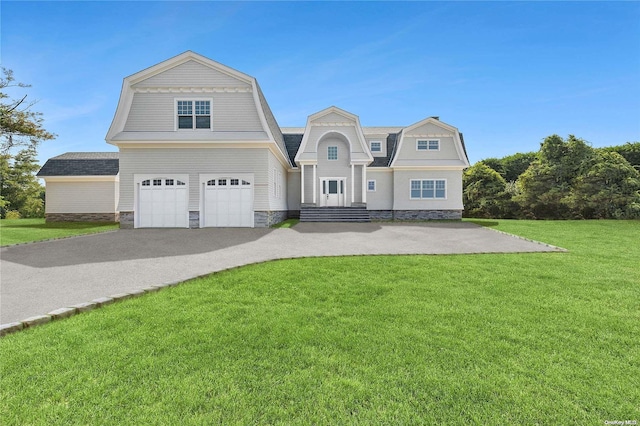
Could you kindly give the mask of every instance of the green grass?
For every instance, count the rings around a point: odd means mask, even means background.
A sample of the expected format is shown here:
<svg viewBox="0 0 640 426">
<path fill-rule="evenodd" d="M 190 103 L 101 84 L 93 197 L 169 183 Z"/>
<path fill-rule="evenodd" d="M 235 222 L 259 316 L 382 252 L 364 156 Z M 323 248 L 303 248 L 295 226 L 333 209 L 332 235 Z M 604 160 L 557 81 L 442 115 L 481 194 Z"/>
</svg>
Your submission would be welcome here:
<svg viewBox="0 0 640 426">
<path fill-rule="evenodd" d="M 18 219 L 16 220 L 0 220 L 0 246 L 57 238 L 101 232 L 118 228 L 118 223 L 76 222 L 55 222 L 45 223 L 45 219 Z"/>
<path fill-rule="evenodd" d="M 278 261 L 223 272 L 170 289 L 0 338 L 0 415 L 3 425 L 22 424 L 545 424 L 603 424 L 607 420 L 640 420 L 640 221 L 522 222 L 484 221 L 487 226 L 568 248 L 568 253 L 320 258 Z"/>
<path fill-rule="evenodd" d="M 291 228 L 300 222 L 300 220 L 298 219 L 288 219 L 284 221 L 271 226 L 273 228 Z"/>
</svg>

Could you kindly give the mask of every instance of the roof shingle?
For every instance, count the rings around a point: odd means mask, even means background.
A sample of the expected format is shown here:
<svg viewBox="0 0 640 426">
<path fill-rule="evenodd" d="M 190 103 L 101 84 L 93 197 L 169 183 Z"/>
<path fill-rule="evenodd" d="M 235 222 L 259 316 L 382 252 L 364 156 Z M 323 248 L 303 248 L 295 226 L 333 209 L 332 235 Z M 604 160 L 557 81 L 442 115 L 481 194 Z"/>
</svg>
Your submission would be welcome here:
<svg viewBox="0 0 640 426">
<path fill-rule="evenodd" d="M 62 176 L 114 176 L 118 174 L 119 170 L 119 165 L 118 152 L 94 152 L 90 153 L 84 152 L 70 152 L 52 158 L 47 161 L 37 174 L 39 177 Z"/>
</svg>

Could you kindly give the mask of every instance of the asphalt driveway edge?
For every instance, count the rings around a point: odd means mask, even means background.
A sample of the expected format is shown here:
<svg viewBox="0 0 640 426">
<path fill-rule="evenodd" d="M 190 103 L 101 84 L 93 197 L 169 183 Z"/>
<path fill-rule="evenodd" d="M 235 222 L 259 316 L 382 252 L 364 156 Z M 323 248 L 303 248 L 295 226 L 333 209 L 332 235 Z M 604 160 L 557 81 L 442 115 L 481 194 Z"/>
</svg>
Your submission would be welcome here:
<svg viewBox="0 0 640 426">
<path fill-rule="evenodd" d="M 257 262 L 234 266 L 219 270 L 195 276 L 184 280 L 168 282 L 110 296 L 97 298 L 90 301 L 72 305 L 64 308 L 60 308 L 43 315 L 32 316 L 23 320 L 4 324 L 0 324 L 0 338 L 24 330 L 30 329 L 36 326 L 67 318 L 119 302 L 157 292 L 167 288 L 175 287 L 193 280 L 212 276 L 224 272 L 235 270 L 246 266 L 263 264 L 282 260 L 307 259 L 333 257 L 396 256 L 456 256 L 460 254 L 366 254 L 317 256 L 287 257 L 269 259 Z M 568 250 L 533 240 L 522 238 L 524 240 L 544 245 L 554 249 L 558 252 L 568 252 Z M 459 253 L 469 255 L 496 254 L 495 252 L 477 252 L 475 253 Z M 493 230 L 511 236 L 516 236 L 502 231 Z"/>
</svg>

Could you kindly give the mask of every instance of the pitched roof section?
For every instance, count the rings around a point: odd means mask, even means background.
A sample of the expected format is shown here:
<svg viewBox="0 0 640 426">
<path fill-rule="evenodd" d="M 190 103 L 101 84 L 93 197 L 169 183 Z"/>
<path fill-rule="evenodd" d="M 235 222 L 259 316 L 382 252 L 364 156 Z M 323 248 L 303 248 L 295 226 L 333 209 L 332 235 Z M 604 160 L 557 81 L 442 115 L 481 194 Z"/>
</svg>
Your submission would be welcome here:
<svg viewBox="0 0 640 426">
<path fill-rule="evenodd" d="M 83 152 L 70 152 L 52 158 L 47 161 L 37 174 L 38 177 L 69 176 L 114 176 L 118 174 L 119 170 L 119 161 L 117 152 L 95 152 L 91 153 Z"/>
<path fill-rule="evenodd" d="M 373 162 L 368 167 L 389 167 L 393 154 L 394 154 L 397 141 L 398 133 L 390 133 L 387 137 L 387 156 L 383 157 L 374 157 Z"/>
<path fill-rule="evenodd" d="M 255 84 L 257 89 L 259 100 L 261 106 L 268 126 L 275 141 L 283 154 L 288 152 L 284 141 L 282 132 L 270 108 L 258 83 L 255 79 Z M 293 161 L 289 155 L 289 159 L 292 165 Z"/>
<path fill-rule="evenodd" d="M 303 136 L 302 132 L 294 134 L 283 134 L 284 141 L 289 158 L 292 164 L 296 167 L 296 163 L 294 161 L 295 156 L 299 149 L 302 141 Z"/>
<path fill-rule="evenodd" d="M 372 163 L 367 167 L 388 167 L 395 149 L 397 138 L 397 133 L 393 133 L 387 135 L 387 156 L 383 157 L 374 157 Z M 303 138 L 303 133 L 284 133 L 283 135 L 289 157 L 292 163 L 297 166 L 294 160 L 295 156 L 299 149 Z M 296 129 L 298 128 L 286 128 L 286 130 Z M 379 132 L 374 133 L 379 135 Z M 298 130 L 305 130 L 301 128 Z"/>
</svg>

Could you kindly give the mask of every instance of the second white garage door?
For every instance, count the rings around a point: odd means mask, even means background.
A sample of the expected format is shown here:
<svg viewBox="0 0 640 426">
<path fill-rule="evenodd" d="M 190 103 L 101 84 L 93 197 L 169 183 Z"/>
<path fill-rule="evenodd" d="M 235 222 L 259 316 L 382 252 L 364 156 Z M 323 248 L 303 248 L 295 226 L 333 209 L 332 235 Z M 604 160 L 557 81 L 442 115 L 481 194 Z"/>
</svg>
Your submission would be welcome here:
<svg viewBox="0 0 640 426">
<path fill-rule="evenodd" d="M 254 227 L 253 196 L 253 175 L 201 175 L 202 201 L 201 227 Z"/>
</svg>

